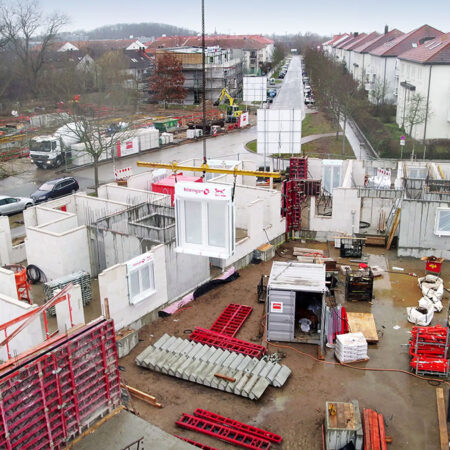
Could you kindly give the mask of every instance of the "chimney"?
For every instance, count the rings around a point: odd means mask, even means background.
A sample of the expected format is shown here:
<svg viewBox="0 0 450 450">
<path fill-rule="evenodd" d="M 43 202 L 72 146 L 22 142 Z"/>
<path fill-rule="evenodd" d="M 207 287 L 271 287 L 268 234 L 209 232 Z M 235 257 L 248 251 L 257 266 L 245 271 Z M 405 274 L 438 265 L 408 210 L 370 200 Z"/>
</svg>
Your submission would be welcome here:
<svg viewBox="0 0 450 450">
<path fill-rule="evenodd" d="M 358 32 L 354 32 L 354 37 L 356 38 L 357 37 L 359 33 Z"/>
<path fill-rule="evenodd" d="M 388 25 L 385 25 L 384 32 L 384 34 L 387 34 L 389 30 L 389 29 Z"/>
</svg>

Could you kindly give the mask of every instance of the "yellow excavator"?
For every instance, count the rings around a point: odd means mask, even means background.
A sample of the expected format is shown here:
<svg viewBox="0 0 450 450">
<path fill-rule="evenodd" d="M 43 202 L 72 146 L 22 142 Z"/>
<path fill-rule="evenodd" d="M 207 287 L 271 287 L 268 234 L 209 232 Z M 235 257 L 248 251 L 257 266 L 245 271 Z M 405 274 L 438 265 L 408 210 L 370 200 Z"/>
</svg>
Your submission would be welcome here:
<svg viewBox="0 0 450 450">
<path fill-rule="evenodd" d="M 238 108 L 240 107 L 234 104 L 235 100 L 228 92 L 226 88 L 223 88 L 220 95 L 218 99 L 214 104 L 216 106 L 220 105 L 224 98 L 226 97 L 229 103 L 227 106 L 227 122 L 236 123 L 239 119 L 239 118 L 243 111 Z"/>
</svg>

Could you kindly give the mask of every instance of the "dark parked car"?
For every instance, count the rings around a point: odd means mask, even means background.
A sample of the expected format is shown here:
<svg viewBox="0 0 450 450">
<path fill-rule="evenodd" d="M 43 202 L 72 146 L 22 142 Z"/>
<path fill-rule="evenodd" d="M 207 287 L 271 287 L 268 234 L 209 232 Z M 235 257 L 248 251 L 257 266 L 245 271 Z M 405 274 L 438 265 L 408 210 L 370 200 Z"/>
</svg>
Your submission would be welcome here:
<svg viewBox="0 0 450 450">
<path fill-rule="evenodd" d="M 66 177 L 46 182 L 35 192 L 31 196 L 35 203 L 37 203 L 51 199 L 57 198 L 66 195 L 73 193 L 79 190 L 79 185 L 75 178 L 71 177 Z"/>
</svg>

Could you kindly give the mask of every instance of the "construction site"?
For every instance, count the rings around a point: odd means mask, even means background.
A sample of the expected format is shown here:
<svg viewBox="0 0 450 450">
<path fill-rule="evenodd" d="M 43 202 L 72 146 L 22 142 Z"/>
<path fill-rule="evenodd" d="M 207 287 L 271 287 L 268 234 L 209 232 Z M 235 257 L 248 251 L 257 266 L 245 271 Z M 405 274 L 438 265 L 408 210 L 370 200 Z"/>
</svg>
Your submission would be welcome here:
<svg viewBox="0 0 450 450">
<path fill-rule="evenodd" d="M 240 109 L 226 90 L 211 83 L 209 99 L 230 97 L 226 115 L 216 108 L 207 109 L 204 82 L 202 112 L 162 118 L 136 119 L 135 134 L 127 140 L 113 141 L 100 161 L 100 181 L 90 193 L 84 186 L 25 206 L 22 211 L 24 240 L 16 242 L 9 217 L 0 215 L 0 449 L 15 449 L 227 449 L 231 448 L 337 450 L 448 449 L 449 320 L 450 196 L 450 162 L 360 157 L 324 159 L 301 155 L 302 123 L 306 113 L 301 82 L 305 67 L 297 53 L 284 62 L 286 80 L 270 109 L 267 102 L 267 76 L 244 83 L 251 90 L 251 103 L 262 94 L 252 130 L 249 107 Z M 199 68 L 205 73 L 205 54 L 210 58 L 210 71 L 226 62 L 232 78 L 238 70 L 231 52 L 168 48 L 157 53 L 173 52 L 192 65 L 192 97 L 198 96 Z M 84 154 L 63 173 L 78 176 L 95 161 L 82 152 L 85 141 L 74 143 L 70 152 Z M 47 152 L 62 156 L 63 138 L 55 133 L 33 143 L 50 142 Z M 257 139 L 257 152 L 241 151 L 249 137 Z M 111 126 L 96 136 L 106 142 Z M 38 168 L 52 158 L 32 159 Z M 222 79 L 225 73 L 210 75 Z"/>
</svg>

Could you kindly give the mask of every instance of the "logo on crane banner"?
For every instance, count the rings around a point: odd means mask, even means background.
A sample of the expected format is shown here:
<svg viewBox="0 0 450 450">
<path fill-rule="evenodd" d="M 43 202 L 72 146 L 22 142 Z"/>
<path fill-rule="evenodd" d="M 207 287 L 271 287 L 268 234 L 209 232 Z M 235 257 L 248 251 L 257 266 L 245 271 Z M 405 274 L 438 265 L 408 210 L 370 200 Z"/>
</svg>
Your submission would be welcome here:
<svg viewBox="0 0 450 450">
<path fill-rule="evenodd" d="M 271 302 L 271 312 L 274 313 L 283 313 L 283 302 Z"/>
</svg>

